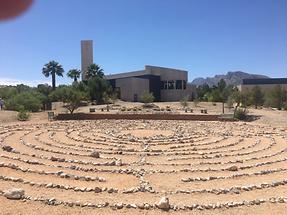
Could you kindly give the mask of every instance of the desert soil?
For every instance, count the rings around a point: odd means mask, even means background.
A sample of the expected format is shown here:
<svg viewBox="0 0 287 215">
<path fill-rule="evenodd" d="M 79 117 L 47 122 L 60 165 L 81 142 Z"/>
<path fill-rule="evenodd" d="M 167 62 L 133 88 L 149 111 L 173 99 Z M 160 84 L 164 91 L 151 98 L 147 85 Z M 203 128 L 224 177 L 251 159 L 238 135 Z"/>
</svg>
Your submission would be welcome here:
<svg viewBox="0 0 287 215">
<path fill-rule="evenodd" d="M 268 109 L 250 109 L 249 112 L 260 117 L 252 122 L 210 122 L 188 121 L 107 120 L 89 121 L 47 121 L 47 113 L 32 114 L 29 122 L 17 122 L 17 113 L 10 111 L 0 111 L 0 214 L 194 214 L 287 214 L 287 112 Z M 2 193 L 11 188 L 24 188 L 25 194 L 21 200 L 9 200 Z M 192 107 L 197 112 L 206 107 L 208 114 L 221 112 L 220 104 L 214 106 L 207 103 L 200 103 Z M 162 197 L 168 197 L 171 209 L 167 211 L 160 210 L 157 205 Z M 180 112 L 180 105 L 176 103 L 158 103 L 160 107 L 168 106 Z M 120 106 L 133 107 L 133 103 L 122 103 Z M 88 107 L 84 107 L 79 111 L 88 111 Z M 231 205 L 241 202 L 245 204 L 235 206 Z M 218 205 L 216 209 L 208 208 Z M 131 204 L 137 208 L 129 208 Z M 6 150 L 9 145 L 12 150 Z M 231 171 L 230 166 L 236 169 Z"/>
</svg>

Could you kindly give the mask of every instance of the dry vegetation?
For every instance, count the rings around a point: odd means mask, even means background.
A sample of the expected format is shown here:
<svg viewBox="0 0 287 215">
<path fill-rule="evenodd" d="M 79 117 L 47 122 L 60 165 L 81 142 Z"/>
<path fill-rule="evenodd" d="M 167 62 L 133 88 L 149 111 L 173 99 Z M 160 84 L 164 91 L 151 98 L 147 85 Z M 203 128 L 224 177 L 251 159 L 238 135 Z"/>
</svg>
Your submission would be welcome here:
<svg viewBox="0 0 287 215">
<path fill-rule="evenodd" d="M 284 214 L 287 207 L 287 154 L 286 141 L 287 133 L 286 112 L 269 110 L 253 110 L 249 112 L 262 116 L 259 120 L 252 122 L 198 122 L 176 121 L 88 121 L 47 122 L 46 113 L 34 114 L 29 122 L 15 122 L 15 113 L 0 111 L 0 203 L 0 214 L 166 214 Z M 22 188 L 25 192 L 21 200 L 11 200 L 4 197 L 4 192 L 11 188 Z M 208 106 L 199 103 L 199 106 L 208 107 L 210 112 L 219 111 L 219 107 Z M 161 197 L 169 197 L 169 204 L 159 204 Z M 165 206 L 169 208 L 168 212 L 161 210 Z"/>
</svg>

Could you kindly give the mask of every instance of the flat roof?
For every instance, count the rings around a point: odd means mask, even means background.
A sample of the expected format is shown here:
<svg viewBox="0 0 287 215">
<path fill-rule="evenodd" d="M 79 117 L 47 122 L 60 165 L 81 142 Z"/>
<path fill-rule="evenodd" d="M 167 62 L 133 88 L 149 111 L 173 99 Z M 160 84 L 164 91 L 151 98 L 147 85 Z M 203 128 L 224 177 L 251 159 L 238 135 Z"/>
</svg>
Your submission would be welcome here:
<svg viewBox="0 0 287 215">
<path fill-rule="evenodd" d="M 256 85 L 273 84 L 287 84 L 287 78 L 268 78 L 264 79 L 243 79 L 242 82 L 243 85 Z"/>
<path fill-rule="evenodd" d="M 145 69 L 143 70 L 141 70 L 129 72 L 120 73 L 108 75 L 105 76 L 107 80 L 116 79 L 127 78 L 131 77 L 135 77 L 147 75 L 152 75 L 159 76 L 155 74 L 152 74 L 151 70 L 154 68 L 155 69 L 172 70 L 176 72 L 186 72 L 188 71 L 178 69 L 163 67 L 147 65 L 145 65 Z"/>
<path fill-rule="evenodd" d="M 189 72 L 186 70 L 173 68 L 167 67 L 155 66 L 149 65 L 145 65 L 145 69 L 151 69 L 149 68 L 153 69 L 151 68 L 158 69 L 162 69 L 173 70 L 179 72 Z"/>
<path fill-rule="evenodd" d="M 145 75 L 150 74 L 148 71 L 144 70 L 140 70 L 138 71 L 128 72 L 115 74 L 109 75 L 107 75 L 105 76 L 107 80 L 115 79 L 126 78 L 130 77 L 141 76 Z"/>
</svg>

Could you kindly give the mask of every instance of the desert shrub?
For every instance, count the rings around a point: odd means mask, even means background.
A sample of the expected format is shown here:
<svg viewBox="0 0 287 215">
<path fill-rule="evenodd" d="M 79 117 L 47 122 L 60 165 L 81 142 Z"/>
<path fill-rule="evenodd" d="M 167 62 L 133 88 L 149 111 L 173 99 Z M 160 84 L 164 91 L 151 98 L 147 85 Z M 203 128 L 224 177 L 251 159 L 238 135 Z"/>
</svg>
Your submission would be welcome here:
<svg viewBox="0 0 287 215">
<path fill-rule="evenodd" d="M 260 87 L 256 86 L 251 90 L 251 96 L 250 94 L 251 102 L 255 107 L 256 110 L 259 107 L 257 106 L 262 106 L 264 103 L 264 93 L 262 92 Z"/>
<path fill-rule="evenodd" d="M 120 96 L 116 93 L 118 92 L 111 92 L 108 96 L 108 100 L 111 104 L 115 104 L 119 97 Z"/>
<path fill-rule="evenodd" d="M 278 108 L 276 109 L 280 110 L 285 107 L 283 106 L 287 99 L 286 96 L 287 95 L 286 90 L 282 89 L 280 85 L 277 85 L 268 93 L 267 98 L 268 102 L 267 104 L 274 108 Z"/>
<path fill-rule="evenodd" d="M 79 90 L 73 86 L 63 86 L 65 87 L 60 87 L 58 88 L 50 94 L 50 99 L 53 101 L 60 101 L 66 103 L 64 107 L 72 114 L 73 114 L 74 110 L 76 110 L 81 105 L 81 101 L 86 99 L 87 98 L 87 94 Z"/>
<path fill-rule="evenodd" d="M 47 84 L 39 84 L 36 89 L 36 91 L 42 95 L 42 109 L 45 110 L 50 110 L 51 108 L 51 102 L 49 98 L 49 95 L 52 91 L 52 87 Z"/>
<path fill-rule="evenodd" d="M 199 103 L 199 100 L 198 99 L 194 99 L 193 103 L 195 108 L 196 107 L 197 107 Z"/>
<path fill-rule="evenodd" d="M 107 98 L 111 89 L 109 83 L 104 79 L 99 77 L 95 77 L 89 80 L 88 81 L 87 86 L 87 90 L 91 101 L 92 100 L 96 100 L 97 102 L 97 104 L 103 104 Z"/>
<path fill-rule="evenodd" d="M 247 110 L 244 108 L 237 108 L 234 113 L 234 118 L 240 120 L 245 120 L 247 117 Z"/>
<path fill-rule="evenodd" d="M 227 103 L 227 107 L 230 109 L 234 107 L 233 106 L 234 101 L 232 97 L 233 96 L 229 96 L 226 103 Z"/>
<path fill-rule="evenodd" d="M 36 112 L 40 110 L 42 106 L 43 97 L 40 93 L 34 92 L 23 92 L 25 93 L 20 93 L 14 96 L 7 100 L 5 105 L 8 110 L 12 110 L 17 111 L 25 110 L 33 112 Z"/>
<path fill-rule="evenodd" d="M 20 110 L 17 116 L 18 120 L 21 121 L 27 121 L 28 120 L 30 116 L 28 112 L 25 110 Z"/>
<path fill-rule="evenodd" d="M 187 108 L 189 104 L 188 103 L 188 97 L 186 96 L 184 97 L 180 100 L 181 107 L 182 106 L 184 109 Z"/>
<path fill-rule="evenodd" d="M 1 87 L 0 90 L 0 97 L 5 100 L 6 100 L 16 95 L 17 93 L 16 87 L 12 86 L 8 86 L 4 87 Z"/>
<path fill-rule="evenodd" d="M 151 103 L 154 101 L 154 97 L 152 92 L 150 93 L 146 91 L 141 95 L 140 100 L 141 102 L 146 104 Z"/>
</svg>

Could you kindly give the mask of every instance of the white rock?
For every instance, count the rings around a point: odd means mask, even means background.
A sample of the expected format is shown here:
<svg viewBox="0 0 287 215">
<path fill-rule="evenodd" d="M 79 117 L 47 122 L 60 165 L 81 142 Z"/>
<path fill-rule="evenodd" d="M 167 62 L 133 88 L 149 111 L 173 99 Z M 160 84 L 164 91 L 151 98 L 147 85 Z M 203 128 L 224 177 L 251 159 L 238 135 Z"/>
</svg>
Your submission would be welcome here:
<svg viewBox="0 0 287 215">
<path fill-rule="evenodd" d="M 118 166 L 122 166 L 122 160 L 121 159 L 117 159 L 115 162 L 115 165 Z"/>
<path fill-rule="evenodd" d="M 157 207 L 163 210 L 169 210 L 170 208 L 169 199 L 166 197 L 162 197 L 157 205 Z"/>
<path fill-rule="evenodd" d="M 20 199 L 24 196 L 25 192 L 23 189 L 15 188 L 11 188 L 11 189 L 4 191 L 4 196 L 9 199 Z"/>
</svg>

